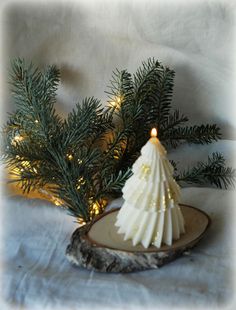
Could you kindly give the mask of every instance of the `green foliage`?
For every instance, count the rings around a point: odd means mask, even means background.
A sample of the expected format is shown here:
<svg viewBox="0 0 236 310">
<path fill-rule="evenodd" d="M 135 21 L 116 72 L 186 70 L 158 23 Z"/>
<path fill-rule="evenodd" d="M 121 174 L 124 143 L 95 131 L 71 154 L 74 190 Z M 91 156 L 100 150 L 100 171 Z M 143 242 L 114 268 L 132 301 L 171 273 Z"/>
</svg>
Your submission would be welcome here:
<svg viewBox="0 0 236 310">
<path fill-rule="evenodd" d="M 108 108 L 102 108 L 99 100 L 93 98 L 87 98 L 77 104 L 65 120 L 57 115 L 54 106 L 56 99 L 56 93 L 60 78 L 59 71 L 53 66 L 49 66 L 43 72 L 36 68 L 32 64 L 28 65 L 21 59 L 16 59 L 12 64 L 11 81 L 11 90 L 16 107 L 16 111 L 10 115 L 8 121 L 3 130 L 4 148 L 3 158 L 17 178 L 13 180 L 20 183 L 22 190 L 26 192 L 47 186 L 55 197 L 63 201 L 63 206 L 74 216 L 85 221 L 90 221 L 95 214 L 93 208 L 94 204 L 98 204 L 103 200 L 120 194 L 124 183 L 131 174 L 130 168 L 139 155 L 141 147 L 146 143 L 151 128 L 156 126 L 161 141 L 168 147 L 176 147 L 183 143 L 210 143 L 220 138 L 220 130 L 216 124 L 195 126 L 187 126 L 188 118 L 177 110 L 171 110 L 174 81 L 174 72 L 153 59 L 144 62 L 133 76 L 125 70 L 114 72 L 107 91 L 109 103 Z M 224 158 L 217 153 L 209 157 L 206 163 L 199 162 L 195 167 L 179 173 L 175 164 L 175 177 L 180 183 L 209 184 L 222 188 L 233 185 L 235 178 L 235 170 L 225 166 Z M 103 209 L 102 205 L 99 212 Z"/>
<path fill-rule="evenodd" d="M 196 166 L 189 169 L 185 171 L 183 171 L 178 175 L 176 175 L 176 181 L 180 183 L 187 183 L 192 184 L 196 183 L 202 185 L 210 184 L 220 188 L 226 188 L 230 186 L 234 186 L 234 182 L 236 170 L 229 167 L 225 167 L 225 160 L 221 154 L 217 153 L 214 153 L 210 156 L 208 156 L 208 160 L 205 162 L 200 162 L 196 164 Z"/>
</svg>

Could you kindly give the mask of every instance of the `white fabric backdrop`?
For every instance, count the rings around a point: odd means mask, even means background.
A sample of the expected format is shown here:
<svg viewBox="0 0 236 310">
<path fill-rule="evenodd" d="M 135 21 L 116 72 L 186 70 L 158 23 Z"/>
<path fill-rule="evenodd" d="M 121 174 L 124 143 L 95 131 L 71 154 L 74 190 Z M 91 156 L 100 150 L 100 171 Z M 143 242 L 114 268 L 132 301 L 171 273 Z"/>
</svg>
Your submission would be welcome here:
<svg viewBox="0 0 236 310">
<path fill-rule="evenodd" d="M 55 63 L 59 66 L 62 72 L 62 82 L 58 96 L 59 106 L 62 112 L 70 111 L 78 99 L 93 95 L 101 99 L 105 104 L 106 98 L 104 92 L 111 76 L 111 72 L 117 67 L 121 69 L 127 68 L 133 73 L 141 62 L 149 57 L 155 57 L 176 71 L 176 79 L 174 97 L 174 104 L 189 116 L 193 123 L 208 121 L 220 123 L 226 137 L 232 137 L 235 122 L 236 110 L 234 106 L 234 71 L 236 50 L 234 37 L 236 1 L 226 0 L 143 0 L 91 0 L 61 1 L 15 1 L 11 4 L 6 4 L 2 15 L 4 34 L 5 60 L 6 64 L 11 57 L 23 57 L 40 65 Z"/>
<path fill-rule="evenodd" d="M 9 58 L 21 56 L 42 66 L 54 63 L 58 65 L 62 73 L 62 82 L 59 90 L 57 107 L 63 114 L 71 110 L 78 99 L 93 95 L 106 101 L 104 93 L 113 68 L 128 68 L 132 73 L 141 62 L 149 57 L 155 57 L 176 71 L 176 79 L 173 103 L 189 116 L 193 123 L 216 122 L 222 127 L 226 139 L 233 137 L 235 127 L 234 90 L 235 20 L 234 16 L 235 2 L 228 0 L 197 0 L 193 1 L 181 0 L 145 0 L 139 1 L 103 0 L 59 1 L 4 1 L 1 18 L 3 29 L 4 62 L 5 66 L 2 70 L 6 77 Z M 229 275 L 233 273 L 230 233 L 232 229 L 230 220 L 234 192 L 191 188 L 184 190 L 184 201 L 203 209 L 212 216 L 213 224 L 208 235 L 190 255 L 182 258 L 158 271 L 150 271 L 128 275 L 111 275 L 99 274 L 71 267 L 64 258 L 64 252 L 70 236 L 76 226 L 71 218 L 60 212 L 49 207 L 45 202 L 14 199 L 5 199 L 1 206 L 5 210 L 3 229 L 5 235 L 1 246 L 2 292 L 3 299 L 7 301 L 0 309 L 22 309 L 25 305 L 30 309 L 71 309 L 96 308 L 100 305 L 103 309 L 112 307 L 123 308 L 129 305 L 128 309 L 147 308 L 160 308 L 173 306 L 186 307 L 198 306 L 203 308 L 222 307 L 231 298 L 233 291 L 232 279 Z M 234 160 L 236 145 L 231 141 L 222 141 L 209 146 L 182 146 L 175 154 L 169 153 L 170 157 L 175 157 L 182 166 L 206 157 L 208 153 L 214 150 L 222 151 L 231 164 Z M 5 105 L 4 113 L 10 110 L 9 106 Z"/>
</svg>

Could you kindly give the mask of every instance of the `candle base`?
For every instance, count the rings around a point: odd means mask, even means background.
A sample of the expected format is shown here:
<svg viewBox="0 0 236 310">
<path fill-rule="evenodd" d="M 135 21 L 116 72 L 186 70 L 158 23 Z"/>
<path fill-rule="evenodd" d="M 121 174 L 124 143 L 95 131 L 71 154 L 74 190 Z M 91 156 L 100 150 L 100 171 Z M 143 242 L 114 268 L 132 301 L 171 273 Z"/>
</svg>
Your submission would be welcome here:
<svg viewBox="0 0 236 310">
<path fill-rule="evenodd" d="M 194 246 L 204 235 L 210 225 L 210 219 L 208 215 L 202 211 L 190 206 L 181 205 L 181 210 L 183 214 L 186 225 L 186 232 L 170 246 L 164 245 L 159 248 L 151 246 L 146 249 L 141 245 L 133 246 L 130 240 L 124 241 L 122 235 L 117 233 L 117 228 L 114 224 L 119 209 L 112 210 L 101 215 L 92 223 L 77 229 L 73 234 L 71 238 L 71 242 L 67 249 L 66 255 L 69 261 L 75 265 L 81 267 L 81 266 L 91 270 L 103 272 L 128 272 L 152 269 L 156 269 L 176 259 Z"/>
</svg>

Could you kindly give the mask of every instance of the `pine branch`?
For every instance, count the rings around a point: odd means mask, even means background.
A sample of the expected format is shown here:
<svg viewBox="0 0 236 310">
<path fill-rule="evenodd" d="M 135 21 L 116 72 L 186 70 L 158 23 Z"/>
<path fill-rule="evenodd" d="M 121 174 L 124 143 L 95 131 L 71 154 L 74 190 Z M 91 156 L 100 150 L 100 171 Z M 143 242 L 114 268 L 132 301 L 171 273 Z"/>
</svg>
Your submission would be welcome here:
<svg viewBox="0 0 236 310">
<path fill-rule="evenodd" d="M 101 198 L 105 196 L 113 196 L 118 194 L 119 196 L 121 193 L 122 187 L 123 187 L 125 182 L 132 174 L 132 173 L 131 169 L 127 169 L 126 171 L 119 171 L 119 173 L 117 174 L 107 175 L 106 178 L 103 179 L 102 191 L 100 191 L 97 197 L 97 199 Z"/>
<path fill-rule="evenodd" d="M 100 135 L 104 135 L 107 131 L 113 128 L 112 123 L 112 118 L 108 111 L 104 111 L 101 107 L 100 101 L 92 97 L 84 99 L 81 104 L 78 103 L 71 113 L 69 113 L 67 120 L 64 121 L 63 127 L 62 144 L 65 149 L 72 148 L 76 150 L 80 145 L 88 144 L 97 139 Z"/>
<path fill-rule="evenodd" d="M 161 138 L 166 135 L 168 135 L 168 132 L 171 130 L 178 128 L 188 121 L 188 120 L 187 116 L 183 115 L 184 114 L 180 115 L 180 112 L 177 110 L 176 109 L 173 113 L 169 114 L 167 119 L 166 119 L 165 123 L 161 126 L 159 134 L 160 138 Z"/>
<path fill-rule="evenodd" d="M 234 185 L 236 178 L 236 170 L 229 167 L 225 167 L 225 159 L 221 154 L 217 153 L 213 153 L 211 157 L 209 155 L 207 162 L 200 162 L 194 167 L 190 169 L 184 171 L 176 176 L 176 181 L 182 183 L 199 184 L 201 185 L 206 184 L 210 184 L 215 186 L 219 188 L 227 188 Z"/>
<path fill-rule="evenodd" d="M 153 91 L 156 87 L 156 75 L 160 73 L 157 72 L 160 70 L 161 64 L 153 58 L 149 58 L 146 62 L 142 62 L 142 66 L 139 67 L 136 72 L 133 76 L 134 84 L 134 89 L 135 97 L 136 101 L 139 101 L 144 102 Z"/>
<path fill-rule="evenodd" d="M 160 129 L 161 125 L 165 122 L 169 114 L 173 91 L 174 79 L 174 71 L 166 67 L 162 66 L 159 62 L 149 58 L 147 62 L 143 62 L 142 67 L 139 68 L 134 76 L 135 92 L 136 90 L 135 97 L 141 101 L 144 108 L 145 117 L 145 121 L 149 129 L 154 126 Z"/>
<path fill-rule="evenodd" d="M 11 88 L 15 104 L 18 109 L 18 116 L 21 125 L 26 133 L 34 134 L 31 138 L 45 140 L 50 140 L 54 139 L 58 132 L 58 127 L 60 127 L 61 120 L 55 113 L 54 105 L 57 87 L 59 82 L 59 71 L 53 66 L 49 66 L 44 73 L 41 72 L 31 64 L 28 67 L 23 60 L 16 59 L 12 64 L 11 83 Z"/>
<path fill-rule="evenodd" d="M 103 175 L 108 172 L 112 173 L 118 169 L 117 167 L 124 155 L 130 142 L 130 137 L 134 135 L 136 128 L 135 126 L 139 120 L 142 113 L 141 107 L 139 103 L 134 101 L 134 87 L 132 79 L 131 74 L 125 70 L 119 71 L 117 68 L 116 72 L 113 72 L 113 76 L 111 81 L 111 86 L 109 86 L 110 91 L 108 92 L 110 103 L 114 103 L 113 110 L 115 115 L 119 117 L 120 123 L 109 135 L 105 154 L 105 158 L 108 158 L 104 162 L 102 169 L 104 171 Z"/>
<path fill-rule="evenodd" d="M 109 90 L 105 92 L 108 95 L 110 107 L 116 111 L 117 108 L 118 110 L 122 107 L 127 104 L 129 104 L 132 99 L 133 93 L 133 83 L 131 74 L 126 71 L 128 70 L 123 70 L 119 71 L 117 68 L 113 73 L 112 78 L 110 81 L 110 85 L 108 87 Z"/>
<path fill-rule="evenodd" d="M 172 99 L 174 82 L 174 78 L 175 74 L 174 71 L 169 69 L 162 66 L 162 71 L 161 69 L 160 75 L 157 79 L 157 85 L 158 87 L 156 96 L 157 98 L 154 97 L 154 101 L 156 98 L 157 100 L 156 106 L 157 104 L 156 122 L 158 130 L 160 131 L 161 126 L 168 120 L 171 104 Z"/>
<path fill-rule="evenodd" d="M 189 126 L 174 128 L 168 129 L 170 130 L 165 130 L 162 134 L 161 139 L 166 145 L 170 145 L 175 148 L 179 145 L 184 142 L 190 143 L 201 144 L 207 144 L 211 143 L 220 139 L 221 135 L 219 127 L 215 124 L 211 125 L 207 124 L 208 125 L 193 126 Z"/>
</svg>

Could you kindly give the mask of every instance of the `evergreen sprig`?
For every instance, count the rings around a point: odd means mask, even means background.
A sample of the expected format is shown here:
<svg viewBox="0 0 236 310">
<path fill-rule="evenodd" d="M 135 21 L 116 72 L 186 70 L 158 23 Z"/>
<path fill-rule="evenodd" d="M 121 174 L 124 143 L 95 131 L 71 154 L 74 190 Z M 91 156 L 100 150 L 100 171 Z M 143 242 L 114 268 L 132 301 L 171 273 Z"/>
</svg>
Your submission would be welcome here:
<svg viewBox="0 0 236 310">
<path fill-rule="evenodd" d="M 171 108 L 175 72 L 154 59 L 149 59 L 140 66 L 135 74 L 131 75 L 127 70 L 114 70 L 108 89 L 108 107 L 103 108 L 99 100 L 93 97 L 84 99 L 75 106 L 66 119 L 59 117 L 55 110 L 56 95 L 60 77 L 59 70 L 54 66 L 48 66 L 43 72 L 31 64 L 27 65 L 23 60 L 17 59 L 12 62 L 12 69 L 10 77 L 11 90 L 16 107 L 16 111 L 10 116 L 3 130 L 4 151 L 3 158 L 7 165 L 15 176 L 13 181 L 19 183 L 23 191 L 27 192 L 46 186 L 52 194 L 63 202 L 63 206 L 75 217 L 84 221 L 89 221 L 104 209 L 104 201 L 111 197 L 121 194 L 121 190 L 126 180 L 131 174 L 130 168 L 139 155 L 141 148 L 146 142 L 152 127 L 158 128 L 159 139 L 169 148 L 178 146 L 182 143 L 191 143 L 204 144 L 216 141 L 220 138 L 220 128 L 215 124 L 209 124 L 197 126 L 189 126 L 187 117 L 178 111 Z M 206 162 L 199 162 L 196 166 L 180 172 L 174 162 L 176 180 L 182 185 L 186 183 L 217 186 L 218 188 L 233 186 L 235 179 L 235 170 L 225 166 L 225 161 L 222 155 L 218 153 L 213 153 Z"/>
<path fill-rule="evenodd" d="M 175 176 L 176 180 L 180 183 L 184 183 L 205 185 L 207 184 L 214 185 L 219 188 L 226 188 L 230 186 L 234 186 L 234 182 L 236 170 L 229 167 L 225 167 L 225 160 L 222 154 L 216 152 L 209 156 L 207 162 L 198 162 L 195 167 L 185 170 Z"/>
</svg>

